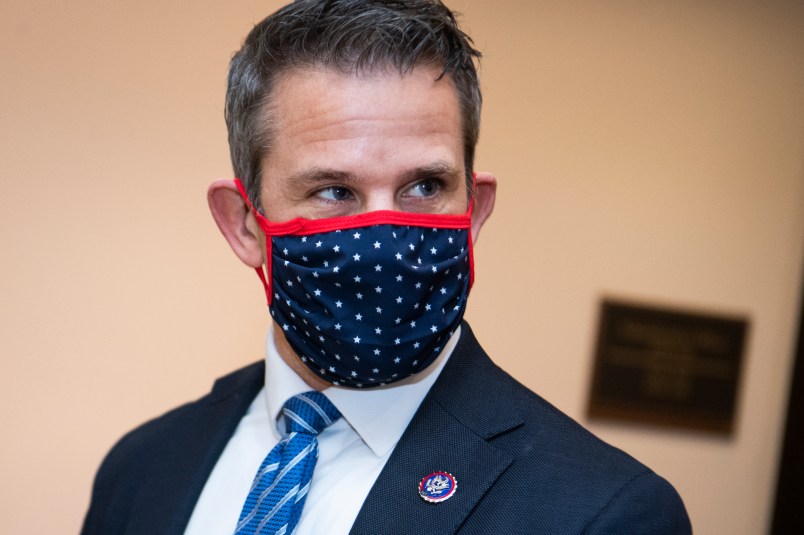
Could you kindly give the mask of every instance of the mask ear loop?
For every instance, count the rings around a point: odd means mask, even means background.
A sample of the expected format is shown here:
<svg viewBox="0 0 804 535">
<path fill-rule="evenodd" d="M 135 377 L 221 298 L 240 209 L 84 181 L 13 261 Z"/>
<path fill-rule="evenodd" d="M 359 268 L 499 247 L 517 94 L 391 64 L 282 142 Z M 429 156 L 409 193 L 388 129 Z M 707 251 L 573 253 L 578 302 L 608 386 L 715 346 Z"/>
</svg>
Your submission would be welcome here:
<svg viewBox="0 0 804 535">
<path fill-rule="evenodd" d="M 272 301 L 272 290 L 271 283 L 272 279 L 271 272 L 272 250 L 272 241 L 269 235 L 265 232 L 266 248 L 266 262 L 264 265 L 254 268 L 265 290 L 268 307 Z M 264 217 L 255 209 L 248 196 L 242 183 L 239 178 L 235 178 L 234 181 L 241 196 L 244 200 L 259 224 L 264 220 Z M 264 233 L 263 225 L 260 225 Z"/>
<path fill-rule="evenodd" d="M 469 270 L 469 289 L 470 291 L 474 283 L 475 276 L 474 267 L 474 255 L 473 246 L 474 240 L 472 234 L 472 215 L 474 204 L 476 188 L 476 173 L 472 173 L 472 188 L 468 210 L 470 222 L 469 226 L 467 230 L 468 234 L 468 240 Z"/>
</svg>

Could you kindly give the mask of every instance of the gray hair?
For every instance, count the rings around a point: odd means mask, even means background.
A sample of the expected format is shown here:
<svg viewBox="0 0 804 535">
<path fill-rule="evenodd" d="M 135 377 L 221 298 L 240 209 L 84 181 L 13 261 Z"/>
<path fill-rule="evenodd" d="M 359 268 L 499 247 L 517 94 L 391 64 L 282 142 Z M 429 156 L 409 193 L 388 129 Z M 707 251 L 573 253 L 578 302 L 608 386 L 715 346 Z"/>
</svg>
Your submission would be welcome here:
<svg viewBox="0 0 804 535">
<path fill-rule="evenodd" d="M 419 65 L 434 66 L 442 71 L 437 79 L 449 76 L 456 89 L 460 108 L 467 184 L 471 187 L 475 148 L 478 137 L 482 98 L 475 63 L 482 56 L 473 46 L 472 39 L 458 27 L 455 14 L 439 0 L 296 0 L 268 17 L 254 27 L 230 63 L 225 112 L 231 157 L 235 174 L 242 182 L 253 204 L 260 207 L 261 161 L 272 145 L 272 131 L 269 113 L 272 88 L 281 74 L 293 69 L 319 67 L 334 69 L 343 73 L 360 73 L 392 68 L 404 75 Z"/>
</svg>

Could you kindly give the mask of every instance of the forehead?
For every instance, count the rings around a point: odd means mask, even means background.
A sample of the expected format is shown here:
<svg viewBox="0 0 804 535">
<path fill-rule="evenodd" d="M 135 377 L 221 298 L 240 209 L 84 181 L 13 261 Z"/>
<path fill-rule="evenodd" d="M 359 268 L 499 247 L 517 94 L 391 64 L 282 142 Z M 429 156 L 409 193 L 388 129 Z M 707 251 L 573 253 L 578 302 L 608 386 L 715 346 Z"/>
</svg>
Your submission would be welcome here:
<svg viewBox="0 0 804 535">
<path fill-rule="evenodd" d="M 357 202 L 355 210 L 404 209 L 401 200 L 417 182 L 438 180 L 443 187 L 427 206 L 419 206 L 416 210 L 448 213 L 465 210 L 466 192 L 461 186 L 466 177 L 458 100 L 452 79 L 446 77 L 440 78 L 438 69 L 416 68 L 405 74 L 384 71 L 365 74 L 344 73 L 326 69 L 295 70 L 282 76 L 273 91 L 268 119 L 270 143 L 261 160 L 261 197 L 264 210 L 278 221 L 297 217 L 322 217 L 319 192 L 333 187 L 346 188 Z"/>
<path fill-rule="evenodd" d="M 274 153 L 312 143 L 351 139 L 362 139 L 366 142 L 380 138 L 408 138 L 415 136 L 450 135 L 452 144 L 461 145 L 461 115 L 456 89 L 450 76 L 440 76 L 441 71 L 434 67 L 422 66 L 403 74 L 391 69 L 357 73 L 353 72 L 345 73 L 331 69 L 311 67 L 287 71 L 278 77 L 271 93 L 264 118 L 270 141 L 265 149 Z"/>
</svg>

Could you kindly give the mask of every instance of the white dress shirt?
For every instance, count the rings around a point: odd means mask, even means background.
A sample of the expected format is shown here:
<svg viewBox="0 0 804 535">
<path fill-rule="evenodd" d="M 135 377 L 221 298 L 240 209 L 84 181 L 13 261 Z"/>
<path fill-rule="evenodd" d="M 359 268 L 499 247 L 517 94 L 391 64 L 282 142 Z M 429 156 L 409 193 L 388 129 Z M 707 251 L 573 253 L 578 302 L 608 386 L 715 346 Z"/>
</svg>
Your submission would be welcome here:
<svg viewBox="0 0 804 535">
<path fill-rule="evenodd" d="M 348 534 L 368 493 L 416 411 L 448 360 L 460 336 L 460 327 L 445 346 L 440 356 L 426 369 L 416 375 L 393 384 L 366 390 L 358 390 L 332 386 L 322 391 L 344 416 L 319 434 L 319 457 L 296 535 Z M 185 535 L 233 535 L 242 508 L 256 472 L 265 457 L 281 438 L 283 423 L 278 418 L 285 401 L 295 395 L 312 389 L 281 359 L 274 342 L 272 324 L 267 336 L 265 386 L 256 397 L 237 427 L 210 475 L 201 494 L 188 524 Z M 423 474 L 410 474 L 412 493 Z"/>
</svg>

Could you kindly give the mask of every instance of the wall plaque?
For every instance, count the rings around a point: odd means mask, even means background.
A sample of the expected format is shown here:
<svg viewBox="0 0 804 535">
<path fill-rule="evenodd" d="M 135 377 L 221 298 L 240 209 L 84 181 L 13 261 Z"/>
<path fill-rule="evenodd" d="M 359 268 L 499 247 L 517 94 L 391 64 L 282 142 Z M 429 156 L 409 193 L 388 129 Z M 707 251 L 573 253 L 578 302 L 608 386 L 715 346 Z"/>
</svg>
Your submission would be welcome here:
<svg viewBox="0 0 804 535">
<path fill-rule="evenodd" d="M 708 314 L 620 302 L 606 299 L 602 303 L 593 377 L 588 409 L 588 417 L 624 420 L 681 427 L 730 434 L 734 428 L 738 388 L 748 323 L 746 318 Z"/>
</svg>

